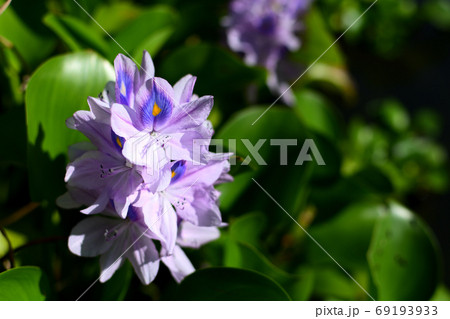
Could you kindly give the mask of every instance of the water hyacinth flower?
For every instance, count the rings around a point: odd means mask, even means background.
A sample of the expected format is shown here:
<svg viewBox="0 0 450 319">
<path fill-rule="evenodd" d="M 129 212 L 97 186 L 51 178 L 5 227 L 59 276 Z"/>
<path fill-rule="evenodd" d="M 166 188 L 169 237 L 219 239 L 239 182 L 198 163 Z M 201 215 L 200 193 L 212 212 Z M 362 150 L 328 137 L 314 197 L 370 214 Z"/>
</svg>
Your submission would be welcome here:
<svg viewBox="0 0 450 319">
<path fill-rule="evenodd" d="M 172 87 L 164 79 L 155 77 L 153 62 L 145 51 L 140 69 L 129 59 L 120 54 L 115 60 L 116 82 L 109 82 L 98 98 L 88 97 L 89 111 L 79 111 L 66 121 L 67 126 L 84 134 L 90 141 L 72 145 L 69 149 L 69 163 L 66 171 L 67 193 L 57 199 L 58 206 L 69 209 L 87 206 L 80 211 L 85 214 L 98 214 L 87 218 L 76 225 L 69 238 L 69 249 L 76 255 L 89 257 L 100 256 L 101 282 L 108 280 L 127 258 L 143 284 L 148 284 L 156 277 L 161 260 L 168 268 L 177 282 L 195 270 L 181 247 L 195 248 L 220 236 L 217 226 L 224 226 L 218 206 L 219 192 L 214 189 L 215 184 L 230 181 L 229 170 L 229 154 L 215 154 L 207 151 L 214 130 L 207 119 L 213 104 L 213 98 L 209 96 L 199 98 L 192 93 L 196 78 L 190 75 L 185 76 Z M 148 161 L 150 157 L 156 161 Z"/>
<path fill-rule="evenodd" d="M 125 218 L 130 202 L 130 196 L 143 181 L 142 173 L 143 169 L 129 163 L 122 154 L 123 139 L 117 136 L 111 129 L 109 108 L 107 103 L 89 98 L 88 102 L 92 111 L 79 111 L 67 120 L 67 126 L 83 133 L 92 143 L 91 147 L 84 144 L 72 146 L 68 153 L 72 153 L 71 160 L 67 167 L 65 179 L 69 187 L 81 188 L 98 194 L 97 199 L 81 212 L 91 214 L 102 212 L 110 200 L 113 201 L 119 215 Z"/>
<path fill-rule="evenodd" d="M 300 48 L 301 43 L 296 33 L 301 29 L 302 25 L 298 18 L 302 14 L 307 10 L 310 4 L 310 0 L 233 0 L 230 5 L 230 13 L 224 20 L 224 24 L 227 29 L 227 38 L 228 44 L 233 51 L 244 53 L 244 61 L 249 65 L 258 65 L 266 68 L 269 72 L 267 83 L 270 89 L 281 94 L 289 87 L 285 80 L 285 71 L 287 68 L 282 64 L 286 63 L 285 56 L 288 51 L 294 51 Z M 288 101 L 291 99 L 288 94 L 284 99 Z"/>
<path fill-rule="evenodd" d="M 220 233 L 216 227 L 198 227 L 185 222 L 180 222 L 178 240 L 171 255 L 163 247 L 159 252 L 153 241 L 160 238 L 152 231 L 155 227 L 147 227 L 143 220 L 142 210 L 131 207 L 125 220 L 102 215 L 88 217 L 77 224 L 72 230 L 68 244 L 70 251 L 78 256 L 89 257 L 101 256 L 100 261 L 101 274 L 99 280 L 105 283 L 122 266 L 126 259 L 130 261 L 141 282 L 146 285 L 152 282 L 157 275 L 161 261 L 168 267 L 174 278 L 178 282 L 195 270 L 192 264 L 181 248 L 185 247 L 196 248 L 219 237 Z"/>
<path fill-rule="evenodd" d="M 177 224 L 179 220 L 187 221 L 191 224 L 202 227 L 223 226 L 221 215 L 218 206 L 218 200 L 220 193 L 214 189 L 214 185 L 231 178 L 228 174 L 229 168 L 228 154 L 223 154 L 224 160 L 219 160 L 211 161 L 207 164 L 199 165 L 195 165 L 184 160 L 168 164 L 164 169 L 170 168 L 171 176 L 171 182 L 165 189 L 153 193 L 144 187 L 136 194 L 136 200 L 132 205 L 142 211 L 145 224 L 150 228 L 154 225 L 158 225 L 157 230 L 153 230 L 157 234 L 166 250 L 170 253 L 174 250 L 177 234 Z"/>
<path fill-rule="evenodd" d="M 149 174 L 154 174 L 172 160 L 192 159 L 192 142 L 194 138 L 207 138 L 211 136 L 204 136 L 203 124 L 206 120 L 213 106 L 213 96 L 206 96 L 198 98 L 192 95 L 196 78 L 189 75 L 183 78 L 173 87 L 165 80 L 154 76 L 139 87 L 140 79 L 132 61 L 120 54 L 116 59 L 115 64 L 118 81 L 116 83 L 116 100 L 111 109 L 111 125 L 114 132 L 125 140 L 122 153 L 132 164 L 146 166 Z"/>
</svg>

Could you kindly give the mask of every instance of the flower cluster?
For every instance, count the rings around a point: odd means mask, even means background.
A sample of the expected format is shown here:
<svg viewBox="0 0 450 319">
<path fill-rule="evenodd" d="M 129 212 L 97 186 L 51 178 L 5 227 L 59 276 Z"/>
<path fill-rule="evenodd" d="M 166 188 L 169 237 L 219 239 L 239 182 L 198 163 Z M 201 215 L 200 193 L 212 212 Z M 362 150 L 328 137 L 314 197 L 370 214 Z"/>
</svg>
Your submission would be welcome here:
<svg viewBox="0 0 450 319">
<path fill-rule="evenodd" d="M 310 4 L 310 0 L 232 0 L 230 7 L 230 12 L 224 21 L 227 28 L 227 38 L 230 48 L 235 51 L 244 53 L 245 62 L 249 65 L 258 65 L 266 68 L 269 72 L 267 83 L 270 89 L 279 93 L 283 93 L 288 88 L 288 84 L 284 82 L 286 71 L 288 74 L 292 66 L 283 58 L 288 51 L 293 51 L 299 49 L 301 44 L 296 34 L 302 26 L 298 19 L 301 14 L 305 13 Z M 289 94 L 283 97 L 289 103 Z"/>
<path fill-rule="evenodd" d="M 72 145 L 69 150 L 69 163 L 66 170 L 67 193 L 58 198 L 58 204 L 65 208 L 86 207 L 80 211 L 89 216 L 75 226 L 69 238 L 69 248 L 75 255 L 91 257 L 100 255 L 101 282 L 108 280 L 127 258 L 143 284 L 148 284 L 155 278 L 161 260 L 167 267 L 178 282 L 195 270 L 181 247 L 197 247 L 220 236 L 218 227 L 223 225 L 217 203 L 219 194 L 213 185 L 232 180 L 229 174 L 229 154 L 217 154 L 208 152 L 208 145 L 213 133 L 212 126 L 207 119 L 213 105 L 213 96 L 198 97 L 192 93 L 196 78 L 190 75 L 185 76 L 172 87 L 166 80 L 154 76 L 154 66 L 149 54 L 145 51 L 140 69 L 127 57 L 120 55 L 114 61 L 116 81 L 108 83 L 99 98 L 88 97 L 89 111 L 77 111 L 67 122 L 67 126 L 84 134 L 91 141 Z"/>
</svg>

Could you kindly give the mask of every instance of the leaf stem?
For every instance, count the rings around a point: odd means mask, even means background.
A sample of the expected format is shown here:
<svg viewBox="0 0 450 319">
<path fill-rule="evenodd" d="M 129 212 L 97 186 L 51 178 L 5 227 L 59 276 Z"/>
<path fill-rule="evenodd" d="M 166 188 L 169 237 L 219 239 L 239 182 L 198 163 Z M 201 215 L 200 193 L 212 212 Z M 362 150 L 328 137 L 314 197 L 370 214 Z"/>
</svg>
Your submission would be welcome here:
<svg viewBox="0 0 450 319">
<path fill-rule="evenodd" d="M 8 253 L 7 255 L 10 263 L 10 267 L 7 268 L 13 268 L 15 267 L 14 252 L 11 242 L 4 228 L 0 226 L 0 231 L 6 240 L 7 241 L 8 249 Z"/>
<path fill-rule="evenodd" d="M 32 202 L 30 202 L 30 203 L 21 208 L 9 216 L 1 220 L 0 221 L 0 227 L 5 227 L 19 220 L 31 212 L 35 209 L 40 205 L 40 203 Z"/>
</svg>

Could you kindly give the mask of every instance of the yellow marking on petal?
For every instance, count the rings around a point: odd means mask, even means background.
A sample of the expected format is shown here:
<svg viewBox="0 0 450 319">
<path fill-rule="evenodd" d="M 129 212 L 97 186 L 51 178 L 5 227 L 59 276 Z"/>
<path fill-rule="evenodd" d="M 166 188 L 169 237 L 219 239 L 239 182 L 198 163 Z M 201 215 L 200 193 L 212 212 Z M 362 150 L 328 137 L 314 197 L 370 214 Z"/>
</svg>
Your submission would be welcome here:
<svg viewBox="0 0 450 319">
<path fill-rule="evenodd" d="M 153 116 L 158 116 L 156 115 L 160 114 L 161 110 L 157 104 L 155 102 L 154 105 L 152 113 Z"/>
<path fill-rule="evenodd" d="M 116 141 L 117 145 L 121 148 L 123 148 L 122 142 L 121 141 L 119 137 L 116 137 Z"/>
<path fill-rule="evenodd" d="M 174 171 L 172 171 L 171 176 L 171 178 L 174 178 L 176 174 L 176 172 Z"/>
<path fill-rule="evenodd" d="M 121 96 L 126 96 L 126 88 L 124 82 L 122 82 L 121 84 L 120 93 L 123 95 Z"/>
</svg>

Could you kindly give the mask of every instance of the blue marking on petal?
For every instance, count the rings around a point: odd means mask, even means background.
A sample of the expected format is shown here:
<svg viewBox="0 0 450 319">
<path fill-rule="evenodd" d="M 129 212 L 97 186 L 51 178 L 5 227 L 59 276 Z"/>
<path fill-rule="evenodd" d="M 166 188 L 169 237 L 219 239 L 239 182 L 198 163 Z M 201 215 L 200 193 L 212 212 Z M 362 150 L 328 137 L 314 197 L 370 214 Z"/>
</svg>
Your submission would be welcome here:
<svg viewBox="0 0 450 319">
<path fill-rule="evenodd" d="M 186 170 L 186 162 L 185 160 L 181 160 L 174 163 L 171 168 L 172 173 L 171 176 L 171 183 L 173 183 L 180 179 L 184 174 Z"/>
<path fill-rule="evenodd" d="M 154 119 L 154 117 L 152 114 L 153 107 L 155 99 L 151 96 L 151 93 L 141 107 L 140 117 L 142 124 L 147 127 L 151 127 L 153 123 Z"/>
<path fill-rule="evenodd" d="M 172 99 L 168 95 L 155 81 L 152 81 L 151 91 L 149 98 L 144 105 L 141 106 L 141 113 L 140 115 L 142 123 L 147 126 L 153 123 L 153 125 L 161 125 L 165 123 L 171 116 L 173 107 L 174 107 Z"/>
<path fill-rule="evenodd" d="M 156 105 L 158 109 L 157 114 L 155 117 L 155 125 L 159 124 L 160 125 L 164 124 L 170 117 L 172 113 L 173 107 L 174 107 L 172 99 L 170 98 L 166 92 L 165 93 L 161 87 L 159 87 L 155 82 L 154 84 L 155 100 L 155 104 L 152 111 L 154 115 L 155 113 L 155 105 Z"/>
<path fill-rule="evenodd" d="M 119 152 L 121 152 L 123 148 L 124 142 L 125 144 L 125 140 L 124 138 L 119 136 L 112 130 L 111 131 L 111 138 L 114 145 Z"/>
<path fill-rule="evenodd" d="M 125 105 L 130 106 L 131 98 L 131 93 L 133 90 L 133 80 L 130 76 L 129 74 L 122 70 L 121 70 L 117 72 L 116 93 L 116 99 L 117 103 Z"/>
<path fill-rule="evenodd" d="M 131 221 L 135 222 L 139 220 L 140 220 L 140 215 L 136 208 L 130 205 L 128 209 L 127 215 L 127 219 L 131 220 Z"/>
</svg>

